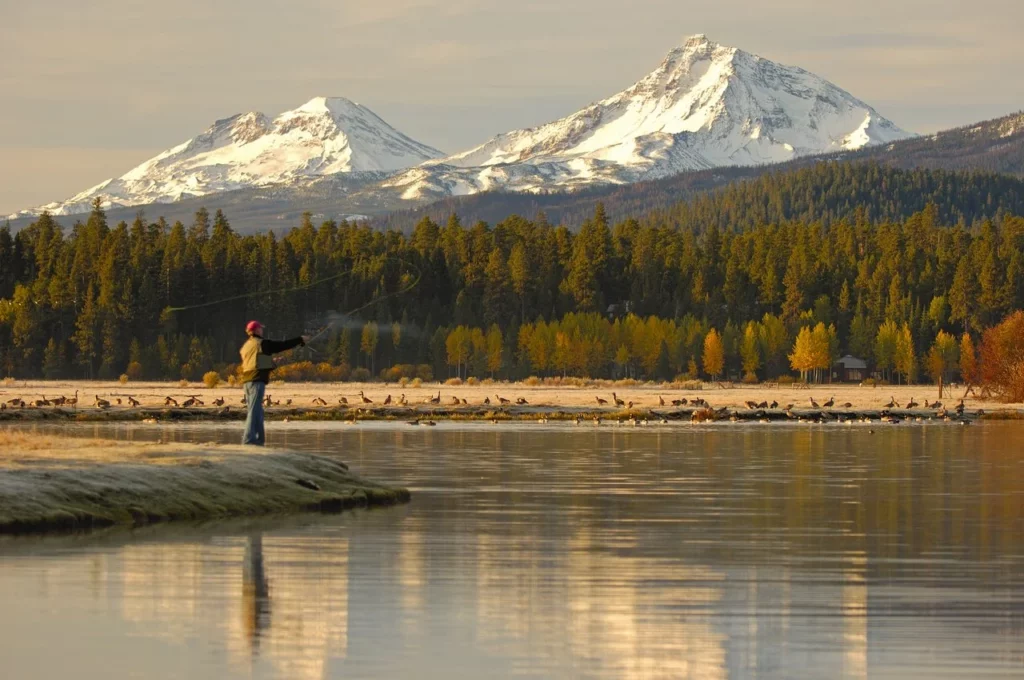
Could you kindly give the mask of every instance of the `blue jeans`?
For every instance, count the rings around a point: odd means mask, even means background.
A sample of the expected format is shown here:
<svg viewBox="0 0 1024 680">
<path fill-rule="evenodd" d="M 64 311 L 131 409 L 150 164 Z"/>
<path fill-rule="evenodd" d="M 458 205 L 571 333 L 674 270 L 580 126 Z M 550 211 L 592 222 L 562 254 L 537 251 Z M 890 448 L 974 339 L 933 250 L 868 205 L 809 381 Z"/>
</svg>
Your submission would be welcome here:
<svg viewBox="0 0 1024 680">
<path fill-rule="evenodd" d="M 251 381 L 244 384 L 244 388 L 248 412 L 242 444 L 263 446 L 265 442 L 264 421 L 264 411 L 263 402 L 266 384 L 262 382 Z"/>
</svg>

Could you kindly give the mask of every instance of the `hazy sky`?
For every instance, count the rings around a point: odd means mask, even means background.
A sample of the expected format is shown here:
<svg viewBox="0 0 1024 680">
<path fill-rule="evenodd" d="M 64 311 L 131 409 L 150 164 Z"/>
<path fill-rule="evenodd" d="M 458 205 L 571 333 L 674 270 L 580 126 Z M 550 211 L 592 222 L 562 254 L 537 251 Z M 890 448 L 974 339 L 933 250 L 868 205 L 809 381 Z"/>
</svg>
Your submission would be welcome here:
<svg viewBox="0 0 1024 680">
<path fill-rule="evenodd" d="M 673 0 L 177 0 L 166 2 L 131 0 L 0 0 L 0 214 L 71 196 L 205 130 L 214 120 L 254 109 L 273 116 L 319 95 L 345 96 L 366 105 L 409 136 L 451 153 L 483 141 L 493 134 L 558 118 L 625 88 L 657 66 L 667 52 L 691 33 L 705 32 L 711 39 L 815 72 L 856 95 L 905 129 L 924 133 L 1024 109 L 1024 39 L 1024 2 L 1013 0 L 861 0 L 855 3 L 826 0 L 734 0 L 716 3 Z"/>
</svg>

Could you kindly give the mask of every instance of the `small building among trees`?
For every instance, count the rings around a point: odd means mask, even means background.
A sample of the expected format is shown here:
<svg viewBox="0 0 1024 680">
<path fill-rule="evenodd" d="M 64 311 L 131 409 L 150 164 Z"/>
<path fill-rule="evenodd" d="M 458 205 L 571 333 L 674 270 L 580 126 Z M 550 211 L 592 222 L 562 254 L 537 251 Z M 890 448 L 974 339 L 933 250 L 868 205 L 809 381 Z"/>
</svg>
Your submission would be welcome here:
<svg viewBox="0 0 1024 680">
<path fill-rule="evenodd" d="M 833 379 L 842 382 L 858 382 L 862 381 L 868 377 L 867 362 L 864 360 L 850 355 L 846 355 L 836 361 L 833 367 L 832 372 Z"/>
</svg>

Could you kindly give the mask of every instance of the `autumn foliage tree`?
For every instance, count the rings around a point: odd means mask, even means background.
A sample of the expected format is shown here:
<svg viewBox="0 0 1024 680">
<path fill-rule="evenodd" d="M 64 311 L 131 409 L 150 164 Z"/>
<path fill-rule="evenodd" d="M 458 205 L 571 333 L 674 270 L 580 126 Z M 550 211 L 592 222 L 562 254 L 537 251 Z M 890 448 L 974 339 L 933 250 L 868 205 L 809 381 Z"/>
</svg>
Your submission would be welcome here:
<svg viewBox="0 0 1024 680">
<path fill-rule="evenodd" d="M 1024 334 L 1024 311 L 1018 310 L 1005 318 L 1001 323 L 985 331 L 981 345 L 981 379 L 983 387 L 990 390 L 1006 402 L 1024 402 Z"/>
<path fill-rule="evenodd" d="M 714 379 L 721 375 L 724 368 L 725 356 L 721 335 L 712 327 L 704 338 L 702 360 L 702 364 L 704 371 Z"/>
</svg>

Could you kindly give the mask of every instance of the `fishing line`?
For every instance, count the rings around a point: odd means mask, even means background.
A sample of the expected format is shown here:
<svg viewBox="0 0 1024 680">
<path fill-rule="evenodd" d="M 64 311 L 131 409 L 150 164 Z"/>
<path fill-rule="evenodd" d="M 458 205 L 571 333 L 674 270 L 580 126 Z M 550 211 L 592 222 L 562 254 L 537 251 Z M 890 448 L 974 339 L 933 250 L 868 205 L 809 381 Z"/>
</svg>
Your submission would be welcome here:
<svg viewBox="0 0 1024 680">
<path fill-rule="evenodd" d="M 422 277 L 422 272 L 417 266 L 410 262 L 403 260 L 398 260 L 402 263 L 416 271 L 416 278 L 408 285 L 398 290 L 376 296 L 368 302 L 362 305 L 347 311 L 339 315 L 341 317 L 349 317 L 361 311 L 386 299 L 403 294 L 412 290 L 418 285 Z M 307 345 L 330 329 L 334 325 L 333 321 L 323 325 L 325 326 L 311 336 Z"/>
<path fill-rule="evenodd" d="M 350 269 L 343 272 L 327 277 L 319 279 L 311 283 L 280 290 L 272 291 L 255 291 L 213 301 L 191 305 L 174 307 L 165 307 L 164 314 L 183 311 L 187 311 L 212 306 L 243 299 L 264 295 L 285 294 L 305 290 L 326 282 L 338 279 L 352 273 L 354 269 Z"/>
<path fill-rule="evenodd" d="M 256 291 L 237 295 L 208 302 L 185 306 L 167 307 L 163 311 L 162 316 L 168 315 L 172 313 L 204 308 L 263 295 L 287 294 L 306 290 L 326 282 L 332 281 L 353 273 L 356 269 L 350 269 L 334 275 L 322 278 L 307 284 L 274 291 Z M 413 263 L 403 259 L 397 259 L 400 263 L 415 271 L 416 277 L 410 284 L 398 290 L 376 296 L 368 302 L 343 313 L 340 317 L 348 317 L 382 301 L 411 291 L 419 284 L 422 277 L 422 271 Z M 329 322 L 321 329 L 311 336 L 309 342 L 321 336 L 333 326 L 333 322 Z"/>
</svg>

